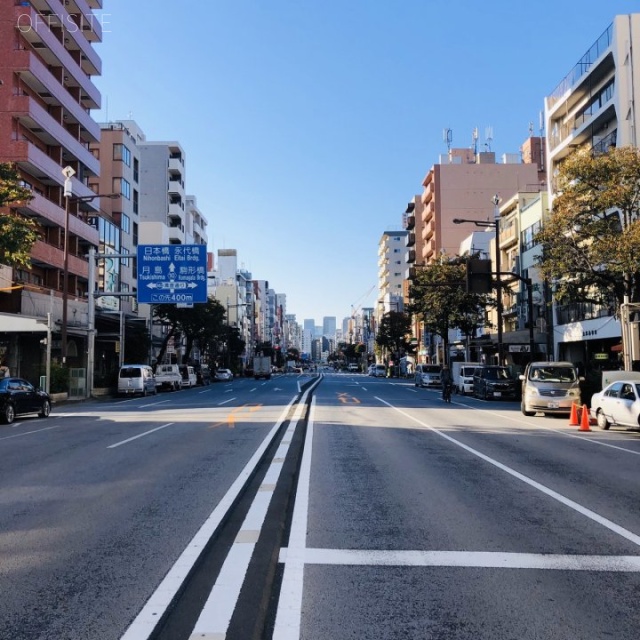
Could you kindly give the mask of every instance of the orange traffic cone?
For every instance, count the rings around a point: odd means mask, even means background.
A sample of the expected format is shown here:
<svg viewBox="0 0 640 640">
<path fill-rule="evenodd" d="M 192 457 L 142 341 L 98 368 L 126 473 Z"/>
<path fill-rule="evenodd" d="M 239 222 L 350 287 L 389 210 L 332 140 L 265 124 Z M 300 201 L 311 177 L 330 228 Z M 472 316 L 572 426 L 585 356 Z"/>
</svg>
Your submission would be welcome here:
<svg viewBox="0 0 640 640">
<path fill-rule="evenodd" d="M 577 404 L 573 401 L 571 408 L 570 416 L 569 421 L 569 426 L 579 426 L 580 424 L 579 420 L 578 419 L 578 415 Z"/>
<path fill-rule="evenodd" d="M 589 412 L 586 405 L 583 405 L 581 412 L 582 413 L 579 431 L 591 431 L 590 427 Z"/>
</svg>

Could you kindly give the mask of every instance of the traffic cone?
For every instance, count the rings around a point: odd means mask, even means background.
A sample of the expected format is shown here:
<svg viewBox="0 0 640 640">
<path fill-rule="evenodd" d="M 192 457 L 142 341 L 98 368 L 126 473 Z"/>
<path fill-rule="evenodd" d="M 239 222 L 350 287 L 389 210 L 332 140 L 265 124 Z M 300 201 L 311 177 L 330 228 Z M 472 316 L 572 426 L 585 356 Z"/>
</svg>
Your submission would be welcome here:
<svg viewBox="0 0 640 640">
<path fill-rule="evenodd" d="M 583 404 L 580 426 L 579 431 L 591 431 L 590 427 L 589 412 L 587 406 Z"/>
<path fill-rule="evenodd" d="M 569 421 L 569 426 L 579 426 L 580 424 L 579 420 L 578 419 L 577 404 L 573 401 L 571 408 L 570 416 Z"/>
</svg>

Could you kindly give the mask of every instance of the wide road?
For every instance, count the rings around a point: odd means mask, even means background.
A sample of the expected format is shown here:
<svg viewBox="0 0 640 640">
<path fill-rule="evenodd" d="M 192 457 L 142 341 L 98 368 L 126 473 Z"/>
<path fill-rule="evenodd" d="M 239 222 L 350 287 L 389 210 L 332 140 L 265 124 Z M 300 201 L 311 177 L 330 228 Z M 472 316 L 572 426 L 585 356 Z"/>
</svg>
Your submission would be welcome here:
<svg viewBox="0 0 640 640">
<path fill-rule="evenodd" d="M 259 382 L 244 379 L 145 398 L 85 403 L 57 407 L 49 420 L 28 419 L 0 428 L 0 593 L 0 638 L 16 640 L 250 639 L 518 639 L 638 639 L 640 624 L 636 597 L 640 592 L 639 433 L 621 430 L 581 432 L 564 418 L 524 417 L 515 402 L 488 402 L 457 396 L 446 406 L 436 391 L 415 388 L 410 380 L 379 379 L 350 374 L 329 374 L 321 377 L 286 375 Z"/>
</svg>

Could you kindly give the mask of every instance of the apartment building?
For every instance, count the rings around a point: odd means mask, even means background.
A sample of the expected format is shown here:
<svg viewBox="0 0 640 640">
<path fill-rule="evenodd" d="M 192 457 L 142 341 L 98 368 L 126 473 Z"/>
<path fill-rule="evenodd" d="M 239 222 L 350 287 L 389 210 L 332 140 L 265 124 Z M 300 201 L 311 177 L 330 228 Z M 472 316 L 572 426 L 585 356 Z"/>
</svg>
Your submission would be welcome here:
<svg viewBox="0 0 640 640">
<path fill-rule="evenodd" d="M 638 145 L 638 127 L 640 123 L 636 107 L 640 102 L 640 14 L 617 15 L 596 39 L 545 100 L 545 120 L 547 135 L 547 172 L 550 177 L 549 190 L 551 208 L 556 192 L 555 176 L 558 168 L 565 158 L 576 149 L 583 147 L 591 148 L 594 153 L 605 152 L 612 146 Z M 554 307 L 554 354 L 556 358 L 589 364 L 593 368 L 615 364 L 616 353 L 621 337 L 621 326 L 611 307 L 584 303 Z M 637 327 L 632 336 L 635 352 L 633 359 L 639 359 Z"/>
<path fill-rule="evenodd" d="M 13 288 L 4 287 L 0 293 L 0 355 L 7 358 L 12 371 L 36 382 L 44 374 L 48 355 L 56 361 L 62 358 L 61 326 L 63 313 L 63 284 L 68 274 L 66 363 L 71 367 L 86 368 L 88 266 L 86 255 L 89 248 L 99 245 L 99 230 L 89 221 L 104 205 L 89 185 L 100 173 L 100 162 L 91 152 L 89 146 L 100 138 L 100 128 L 91 116 L 91 111 L 100 108 L 101 98 L 93 79 L 101 73 L 101 61 L 93 46 L 103 38 L 100 21 L 93 11 L 102 7 L 102 0 L 69 0 L 65 2 L 20 2 L 0 0 L 0 161 L 17 163 L 25 187 L 32 188 L 34 199 L 16 211 L 36 220 L 41 237 L 32 248 L 32 270 L 15 269 L 10 273 L 3 269 L 5 279 Z M 66 200 L 63 191 L 65 166 L 73 169 L 72 196 Z M 39 342 L 48 334 L 50 342 L 46 347 Z M 65 233 L 67 242 L 67 267 L 65 271 Z M 68 205 L 68 223 L 64 205 Z"/>
<path fill-rule="evenodd" d="M 407 246 L 410 242 L 411 233 L 405 230 L 400 231 L 385 231 L 380 238 L 378 246 L 378 300 L 377 313 L 378 319 L 383 315 L 391 311 L 404 311 L 404 281 L 406 276 Z M 354 331 L 353 326 L 350 331 Z"/>
<path fill-rule="evenodd" d="M 523 144 L 519 154 L 504 154 L 498 163 L 495 153 L 465 148 L 450 148 L 428 172 L 423 182 L 423 190 L 419 202 L 415 197 L 408 205 L 404 217 L 407 232 L 408 268 L 403 294 L 407 298 L 411 282 L 420 267 L 430 264 L 444 255 L 451 258 L 459 254 L 461 246 L 473 230 L 475 223 L 492 226 L 496 213 L 496 195 L 499 202 L 505 202 L 520 192 L 539 192 L 546 184 L 546 172 L 544 156 L 544 139 L 530 136 Z M 418 344 L 418 362 L 429 361 L 439 350 L 437 337 L 426 335 L 419 321 L 414 319 L 414 337 Z M 496 354 L 498 339 L 497 330 L 490 336 L 486 336 L 484 349 L 489 357 Z M 517 233 L 512 219 L 507 222 L 500 219 L 500 234 L 512 236 Z M 492 259 L 495 263 L 495 243 L 492 243 Z"/>
</svg>

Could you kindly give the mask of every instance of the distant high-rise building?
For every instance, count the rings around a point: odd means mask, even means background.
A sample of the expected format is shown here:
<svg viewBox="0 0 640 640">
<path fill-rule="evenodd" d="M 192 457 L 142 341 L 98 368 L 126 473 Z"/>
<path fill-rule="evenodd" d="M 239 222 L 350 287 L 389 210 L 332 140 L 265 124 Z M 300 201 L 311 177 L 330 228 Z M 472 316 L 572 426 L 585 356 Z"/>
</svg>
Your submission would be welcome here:
<svg viewBox="0 0 640 640">
<path fill-rule="evenodd" d="M 336 329 L 336 317 L 323 317 L 323 328 L 322 333 L 324 337 L 331 339 L 335 339 Z"/>
<path fill-rule="evenodd" d="M 303 322 L 302 351 L 305 353 L 310 354 L 311 352 L 312 342 L 315 336 L 315 319 L 305 319 Z"/>
</svg>

